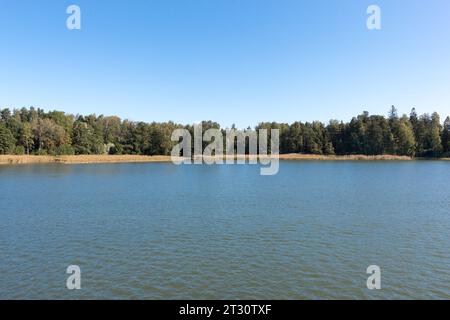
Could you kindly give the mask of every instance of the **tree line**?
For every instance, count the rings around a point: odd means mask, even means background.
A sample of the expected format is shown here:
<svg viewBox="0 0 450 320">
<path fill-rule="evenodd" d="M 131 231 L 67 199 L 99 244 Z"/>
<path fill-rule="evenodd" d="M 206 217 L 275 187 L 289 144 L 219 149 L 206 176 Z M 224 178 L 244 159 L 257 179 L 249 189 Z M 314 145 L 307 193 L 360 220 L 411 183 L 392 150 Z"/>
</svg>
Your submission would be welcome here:
<svg viewBox="0 0 450 320">
<path fill-rule="evenodd" d="M 176 129 L 184 128 L 193 133 L 193 126 L 177 124 L 173 122 L 150 123 L 121 120 L 118 116 L 73 115 L 58 111 L 46 112 L 39 108 L 30 107 L 19 109 L 0 109 L 0 154 L 35 155 L 115 154 L 152 155 L 169 155 L 176 142 L 171 141 L 172 132 Z M 332 120 L 327 124 L 318 121 L 310 122 L 295 122 L 291 124 L 271 122 L 261 123 L 253 129 L 280 129 L 280 154 L 297 153 L 327 155 L 350 155 L 354 154 L 371 155 L 381 155 L 385 154 L 424 157 L 441 157 L 450 155 L 450 116 L 442 123 L 438 113 L 418 115 L 414 108 L 409 115 L 399 116 L 396 109 L 392 107 L 387 116 L 374 115 L 364 112 L 348 122 Z M 220 129 L 220 124 L 210 121 L 203 121 L 202 126 L 204 131 L 210 128 Z"/>
</svg>

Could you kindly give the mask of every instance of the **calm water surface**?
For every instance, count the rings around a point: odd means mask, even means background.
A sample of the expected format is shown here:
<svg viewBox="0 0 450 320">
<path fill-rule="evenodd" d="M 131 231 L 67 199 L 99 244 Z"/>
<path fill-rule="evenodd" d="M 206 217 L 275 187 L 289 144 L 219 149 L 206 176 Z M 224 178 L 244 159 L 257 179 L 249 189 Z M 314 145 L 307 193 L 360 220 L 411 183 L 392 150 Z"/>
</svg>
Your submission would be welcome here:
<svg viewBox="0 0 450 320">
<path fill-rule="evenodd" d="M 419 298 L 450 299 L 450 162 L 282 162 L 277 176 L 259 176 L 259 166 L 177 166 L 165 164 L 58 165 L 0 166 L 0 299 L 80 299 L 316 299 L 410 299 Z M 66 289 L 66 268 L 74 263 L 82 269 L 82 290 L 70 291 Z M 382 268 L 382 291 L 369 291 L 366 287 L 367 267 L 374 264 Z"/>
</svg>

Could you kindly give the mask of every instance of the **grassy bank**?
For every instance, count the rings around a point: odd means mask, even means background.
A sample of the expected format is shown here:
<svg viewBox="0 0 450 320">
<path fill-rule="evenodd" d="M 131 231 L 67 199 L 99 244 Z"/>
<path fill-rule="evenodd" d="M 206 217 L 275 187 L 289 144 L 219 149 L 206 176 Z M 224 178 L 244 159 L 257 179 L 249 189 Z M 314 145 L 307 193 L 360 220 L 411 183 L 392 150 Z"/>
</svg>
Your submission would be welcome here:
<svg viewBox="0 0 450 320">
<path fill-rule="evenodd" d="M 25 164 L 48 163 L 82 164 L 97 163 L 123 163 L 146 162 L 170 162 L 171 160 L 170 156 L 148 156 L 126 155 L 84 155 L 62 156 L 31 156 L 25 155 L 0 155 L 0 164 Z"/>
<path fill-rule="evenodd" d="M 352 155 L 338 156 L 316 155 L 294 154 L 287 154 L 283 155 L 280 155 L 280 159 L 285 160 L 313 160 L 336 161 L 409 161 L 414 159 L 408 156 L 386 155 L 377 155 L 373 156 L 361 155 Z"/>
<path fill-rule="evenodd" d="M 0 155 L 0 164 L 25 164 L 48 163 L 80 164 L 99 163 L 129 163 L 164 162 L 171 162 L 171 156 L 152 156 L 130 155 L 91 155 L 57 156 L 7 155 Z M 413 159 L 409 157 L 388 155 L 370 156 L 360 155 L 338 156 L 310 155 L 300 154 L 285 154 L 279 156 L 280 160 L 303 161 L 380 161 L 408 161 Z M 244 158 L 244 156 L 235 156 L 235 158 Z"/>
</svg>

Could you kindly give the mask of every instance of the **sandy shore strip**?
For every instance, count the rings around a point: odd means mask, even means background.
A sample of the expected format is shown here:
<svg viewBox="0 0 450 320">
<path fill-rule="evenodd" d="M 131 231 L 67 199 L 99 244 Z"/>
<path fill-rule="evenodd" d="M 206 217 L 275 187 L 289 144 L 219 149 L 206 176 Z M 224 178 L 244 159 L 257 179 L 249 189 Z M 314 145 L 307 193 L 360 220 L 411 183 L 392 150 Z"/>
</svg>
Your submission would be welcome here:
<svg viewBox="0 0 450 320">
<path fill-rule="evenodd" d="M 172 162 L 171 156 L 154 156 L 132 155 L 84 155 L 62 156 L 7 155 L 0 155 L 0 164 L 26 164 L 49 163 L 76 164 L 109 163 L 140 163 L 163 162 Z M 279 160 L 306 161 L 390 161 L 409 161 L 414 158 L 403 156 L 386 155 L 372 156 L 359 155 L 339 156 L 311 155 L 300 154 L 284 154 L 279 156 Z M 235 159 L 250 158 L 248 156 L 234 156 Z M 257 156 L 251 156 L 253 160 Z M 446 159 L 439 159 L 442 160 L 449 160 L 448 158 Z"/>
</svg>

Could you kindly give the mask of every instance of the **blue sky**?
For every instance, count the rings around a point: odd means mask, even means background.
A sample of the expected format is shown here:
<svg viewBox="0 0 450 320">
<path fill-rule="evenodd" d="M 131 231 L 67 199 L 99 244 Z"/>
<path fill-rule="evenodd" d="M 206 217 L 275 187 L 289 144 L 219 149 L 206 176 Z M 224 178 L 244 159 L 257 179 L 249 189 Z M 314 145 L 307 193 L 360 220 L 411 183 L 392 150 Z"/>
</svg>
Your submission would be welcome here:
<svg viewBox="0 0 450 320">
<path fill-rule="evenodd" d="M 133 120 L 152 121 L 173 121 L 187 123 L 207 119 L 215 120 L 225 126 L 235 123 L 240 127 L 253 126 L 262 121 L 288 122 L 337 119 L 346 121 L 363 110 L 378 114 L 386 114 L 392 103 L 403 113 L 408 113 L 414 105 L 420 113 L 437 111 L 444 117 L 450 114 L 450 0 L 370 0 L 128 0 L 72 0 L 1 0 L 0 8 L 0 106 L 21 108 L 31 106 L 61 110 L 71 113 L 116 115 Z M 366 27 L 366 8 L 372 4 L 380 5 L 382 12 L 382 31 L 369 31 Z M 66 28 L 66 8 L 71 4 L 79 5 L 82 12 L 82 31 L 71 31 Z"/>
</svg>

